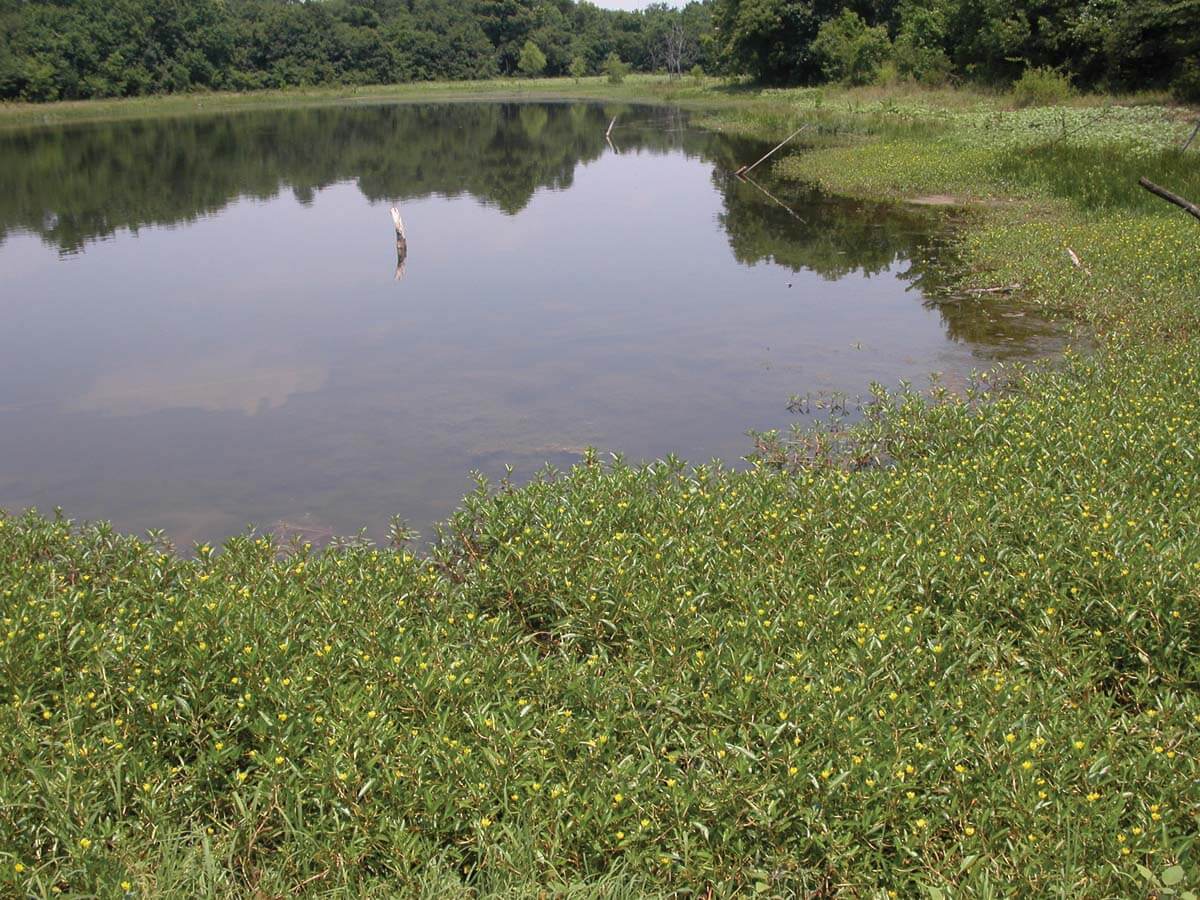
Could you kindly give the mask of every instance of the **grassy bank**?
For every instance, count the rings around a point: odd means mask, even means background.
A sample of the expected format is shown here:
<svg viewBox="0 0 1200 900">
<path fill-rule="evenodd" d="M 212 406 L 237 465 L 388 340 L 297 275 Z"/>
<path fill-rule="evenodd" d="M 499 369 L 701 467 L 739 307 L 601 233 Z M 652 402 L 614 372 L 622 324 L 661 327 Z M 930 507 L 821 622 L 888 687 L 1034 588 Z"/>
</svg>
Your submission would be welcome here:
<svg viewBox="0 0 1200 900">
<path fill-rule="evenodd" d="M 492 79 L 479 81 L 437 82 L 371 86 L 306 88 L 238 93 L 217 92 L 154 96 L 126 99 L 74 101 L 49 104 L 0 102 L 0 128 L 88 121 L 113 120 L 151 116 L 189 115 L 312 105 L 371 103 L 591 99 L 655 102 L 698 102 L 721 88 L 721 83 L 712 78 L 672 80 L 664 76 L 630 75 L 620 84 L 611 84 L 606 77 L 523 79 Z"/>
<path fill-rule="evenodd" d="M 1087 323 L 1096 347 L 1051 369 L 982 380 L 968 395 L 880 395 L 859 429 L 833 446 L 812 433 L 769 437 L 752 472 L 587 462 L 565 476 L 469 496 L 432 556 L 364 547 L 281 556 L 268 540 L 239 537 L 183 560 L 146 541 L 30 516 L 0 518 L 0 671 L 9 692 L 0 714 L 0 886 L 9 893 L 84 895 L 477 895 L 780 896 L 1168 896 L 1200 882 L 1195 836 L 1200 809 L 1200 225 L 1127 183 L 1141 173 L 1195 199 L 1198 176 L 1169 149 L 1186 127 L 1177 111 L 1087 103 L 1060 110 L 1010 111 L 1002 98 L 975 95 L 717 91 L 698 85 L 685 101 L 713 105 L 712 126 L 773 135 L 795 121 L 816 121 L 815 150 L 788 155 L 777 170 L 848 194 L 966 203 L 962 277 L 981 286 L 1012 286 L 1032 304 Z"/>
</svg>

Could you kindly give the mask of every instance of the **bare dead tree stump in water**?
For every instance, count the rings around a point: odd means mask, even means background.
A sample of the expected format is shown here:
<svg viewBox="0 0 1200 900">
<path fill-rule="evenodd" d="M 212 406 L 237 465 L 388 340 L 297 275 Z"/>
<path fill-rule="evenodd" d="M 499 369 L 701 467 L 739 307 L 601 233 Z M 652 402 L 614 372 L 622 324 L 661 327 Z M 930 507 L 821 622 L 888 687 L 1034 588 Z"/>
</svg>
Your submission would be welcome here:
<svg viewBox="0 0 1200 900">
<path fill-rule="evenodd" d="M 1141 177 L 1138 184 L 1146 190 L 1179 207 L 1200 221 L 1200 207 L 1180 196 L 1150 181 L 1146 177 Z"/>
</svg>

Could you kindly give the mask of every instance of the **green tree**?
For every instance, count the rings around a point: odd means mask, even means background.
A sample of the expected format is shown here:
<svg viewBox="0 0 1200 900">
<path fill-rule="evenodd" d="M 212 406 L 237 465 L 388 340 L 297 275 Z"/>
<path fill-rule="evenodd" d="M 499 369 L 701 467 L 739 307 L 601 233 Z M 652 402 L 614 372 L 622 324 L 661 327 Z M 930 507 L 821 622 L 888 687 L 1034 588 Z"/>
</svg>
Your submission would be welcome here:
<svg viewBox="0 0 1200 900">
<path fill-rule="evenodd" d="M 807 0 L 719 0 L 713 19 L 719 42 L 718 51 L 726 71 L 749 75 L 766 82 L 814 82 L 822 76 L 820 61 L 810 48 L 820 26 L 828 14 L 815 3 Z"/>
<path fill-rule="evenodd" d="M 875 79 L 883 62 L 888 58 L 891 48 L 886 29 L 882 26 L 871 27 L 856 13 L 847 8 L 838 18 L 827 20 L 820 28 L 811 48 L 821 60 L 823 73 L 832 80 L 858 85 L 867 84 Z"/>
<path fill-rule="evenodd" d="M 588 72 L 588 67 L 587 62 L 582 55 L 576 55 L 572 60 L 570 65 L 569 74 L 577 81 L 586 76 Z"/>
<path fill-rule="evenodd" d="M 935 85 L 944 83 L 951 73 L 953 66 L 944 49 L 946 38 L 946 14 L 944 9 L 936 4 L 910 2 L 905 5 L 901 12 L 899 29 L 894 44 L 894 57 L 899 73 L 923 83 Z"/>
<path fill-rule="evenodd" d="M 518 70 L 527 77 L 536 77 L 545 71 L 547 60 L 545 55 L 533 40 L 527 40 L 522 48 L 518 63 Z"/>
</svg>

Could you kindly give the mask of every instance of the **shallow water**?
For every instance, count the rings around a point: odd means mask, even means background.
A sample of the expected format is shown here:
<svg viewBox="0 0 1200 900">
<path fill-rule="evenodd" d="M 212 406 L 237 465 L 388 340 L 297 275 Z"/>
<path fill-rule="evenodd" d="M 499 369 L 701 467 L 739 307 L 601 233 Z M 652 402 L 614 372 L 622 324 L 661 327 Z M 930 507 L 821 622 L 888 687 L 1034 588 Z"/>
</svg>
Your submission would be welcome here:
<svg viewBox="0 0 1200 900">
<path fill-rule="evenodd" d="M 0 132 L 0 507 L 63 507 L 73 518 L 107 518 L 124 531 L 163 528 L 179 543 L 214 539 L 246 527 L 298 529 L 312 536 L 383 531 L 394 513 L 423 529 L 446 516 L 470 486 L 469 471 L 526 476 L 547 462 L 568 466 L 587 445 L 638 458 L 737 459 L 751 449 L 745 430 L 788 426 L 791 395 L 862 394 L 874 380 L 891 386 L 938 371 L 953 381 L 998 359 L 1043 355 L 1059 342 L 1050 326 L 983 301 L 930 303 L 942 243 L 935 213 L 851 203 L 771 182 L 765 165 L 745 184 L 728 174 L 766 149 L 689 127 L 683 115 L 656 109 L 576 104 L 447 104 L 318 108 Z M 400 279 L 389 209 L 395 203 L 403 212 L 410 244 Z"/>
</svg>

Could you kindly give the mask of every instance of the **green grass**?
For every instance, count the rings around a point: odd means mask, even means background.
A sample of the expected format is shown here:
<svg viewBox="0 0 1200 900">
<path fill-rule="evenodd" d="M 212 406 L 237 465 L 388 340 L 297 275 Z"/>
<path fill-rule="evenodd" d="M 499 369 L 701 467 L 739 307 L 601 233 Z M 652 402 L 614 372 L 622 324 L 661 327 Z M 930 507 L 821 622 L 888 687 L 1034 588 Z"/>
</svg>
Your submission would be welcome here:
<svg viewBox="0 0 1200 900">
<path fill-rule="evenodd" d="M 147 541 L 28 514 L 0 518 L 0 680 L 8 689 L 0 720 L 0 892 L 63 895 L 632 896 L 1139 896 L 1197 887 L 1200 764 L 1200 225 L 1127 184 L 1138 173 L 1199 196 L 1194 168 L 1167 149 L 1183 127 L 1181 111 L 1156 107 L 1007 110 L 1005 99 L 978 95 L 720 91 L 695 88 L 721 106 L 709 123 L 765 135 L 806 117 L 820 122 L 819 150 L 787 156 L 776 170 L 848 194 L 897 198 L 947 192 L 967 204 L 959 254 L 974 284 L 1018 284 L 1026 302 L 1087 324 L 1092 347 L 1050 366 L 993 373 L 964 393 L 878 392 L 862 423 L 836 439 L 806 431 L 762 437 L 759 464 L 745 473 L 668 461 L 637 467 L 595 460 L 520 488 L 484 487 L 466 499 L 431 555 L 362 546 L 283 554 L 266 539 L 240 536 L 182 559 Z"/>
<path fill-rule="evenodd" d="M 629 75 L 623 84 L 610 84 L 606 77 L 519 79 L 512 78 L 477 81 L 416 83 L 378 86 L 306 88 L 241 93 L 219 92 L 150 96 L 142 98 L 41 103 L 0 102 L 0 128 L 73 122 L 206 113 L 312 105 L 371 103 L 581 99 L 634 100 L 649 102 L 685 102 L 711 96 L 723 88 L 715 78 L 673 80 L 657 75 Z"/>
</svg>

